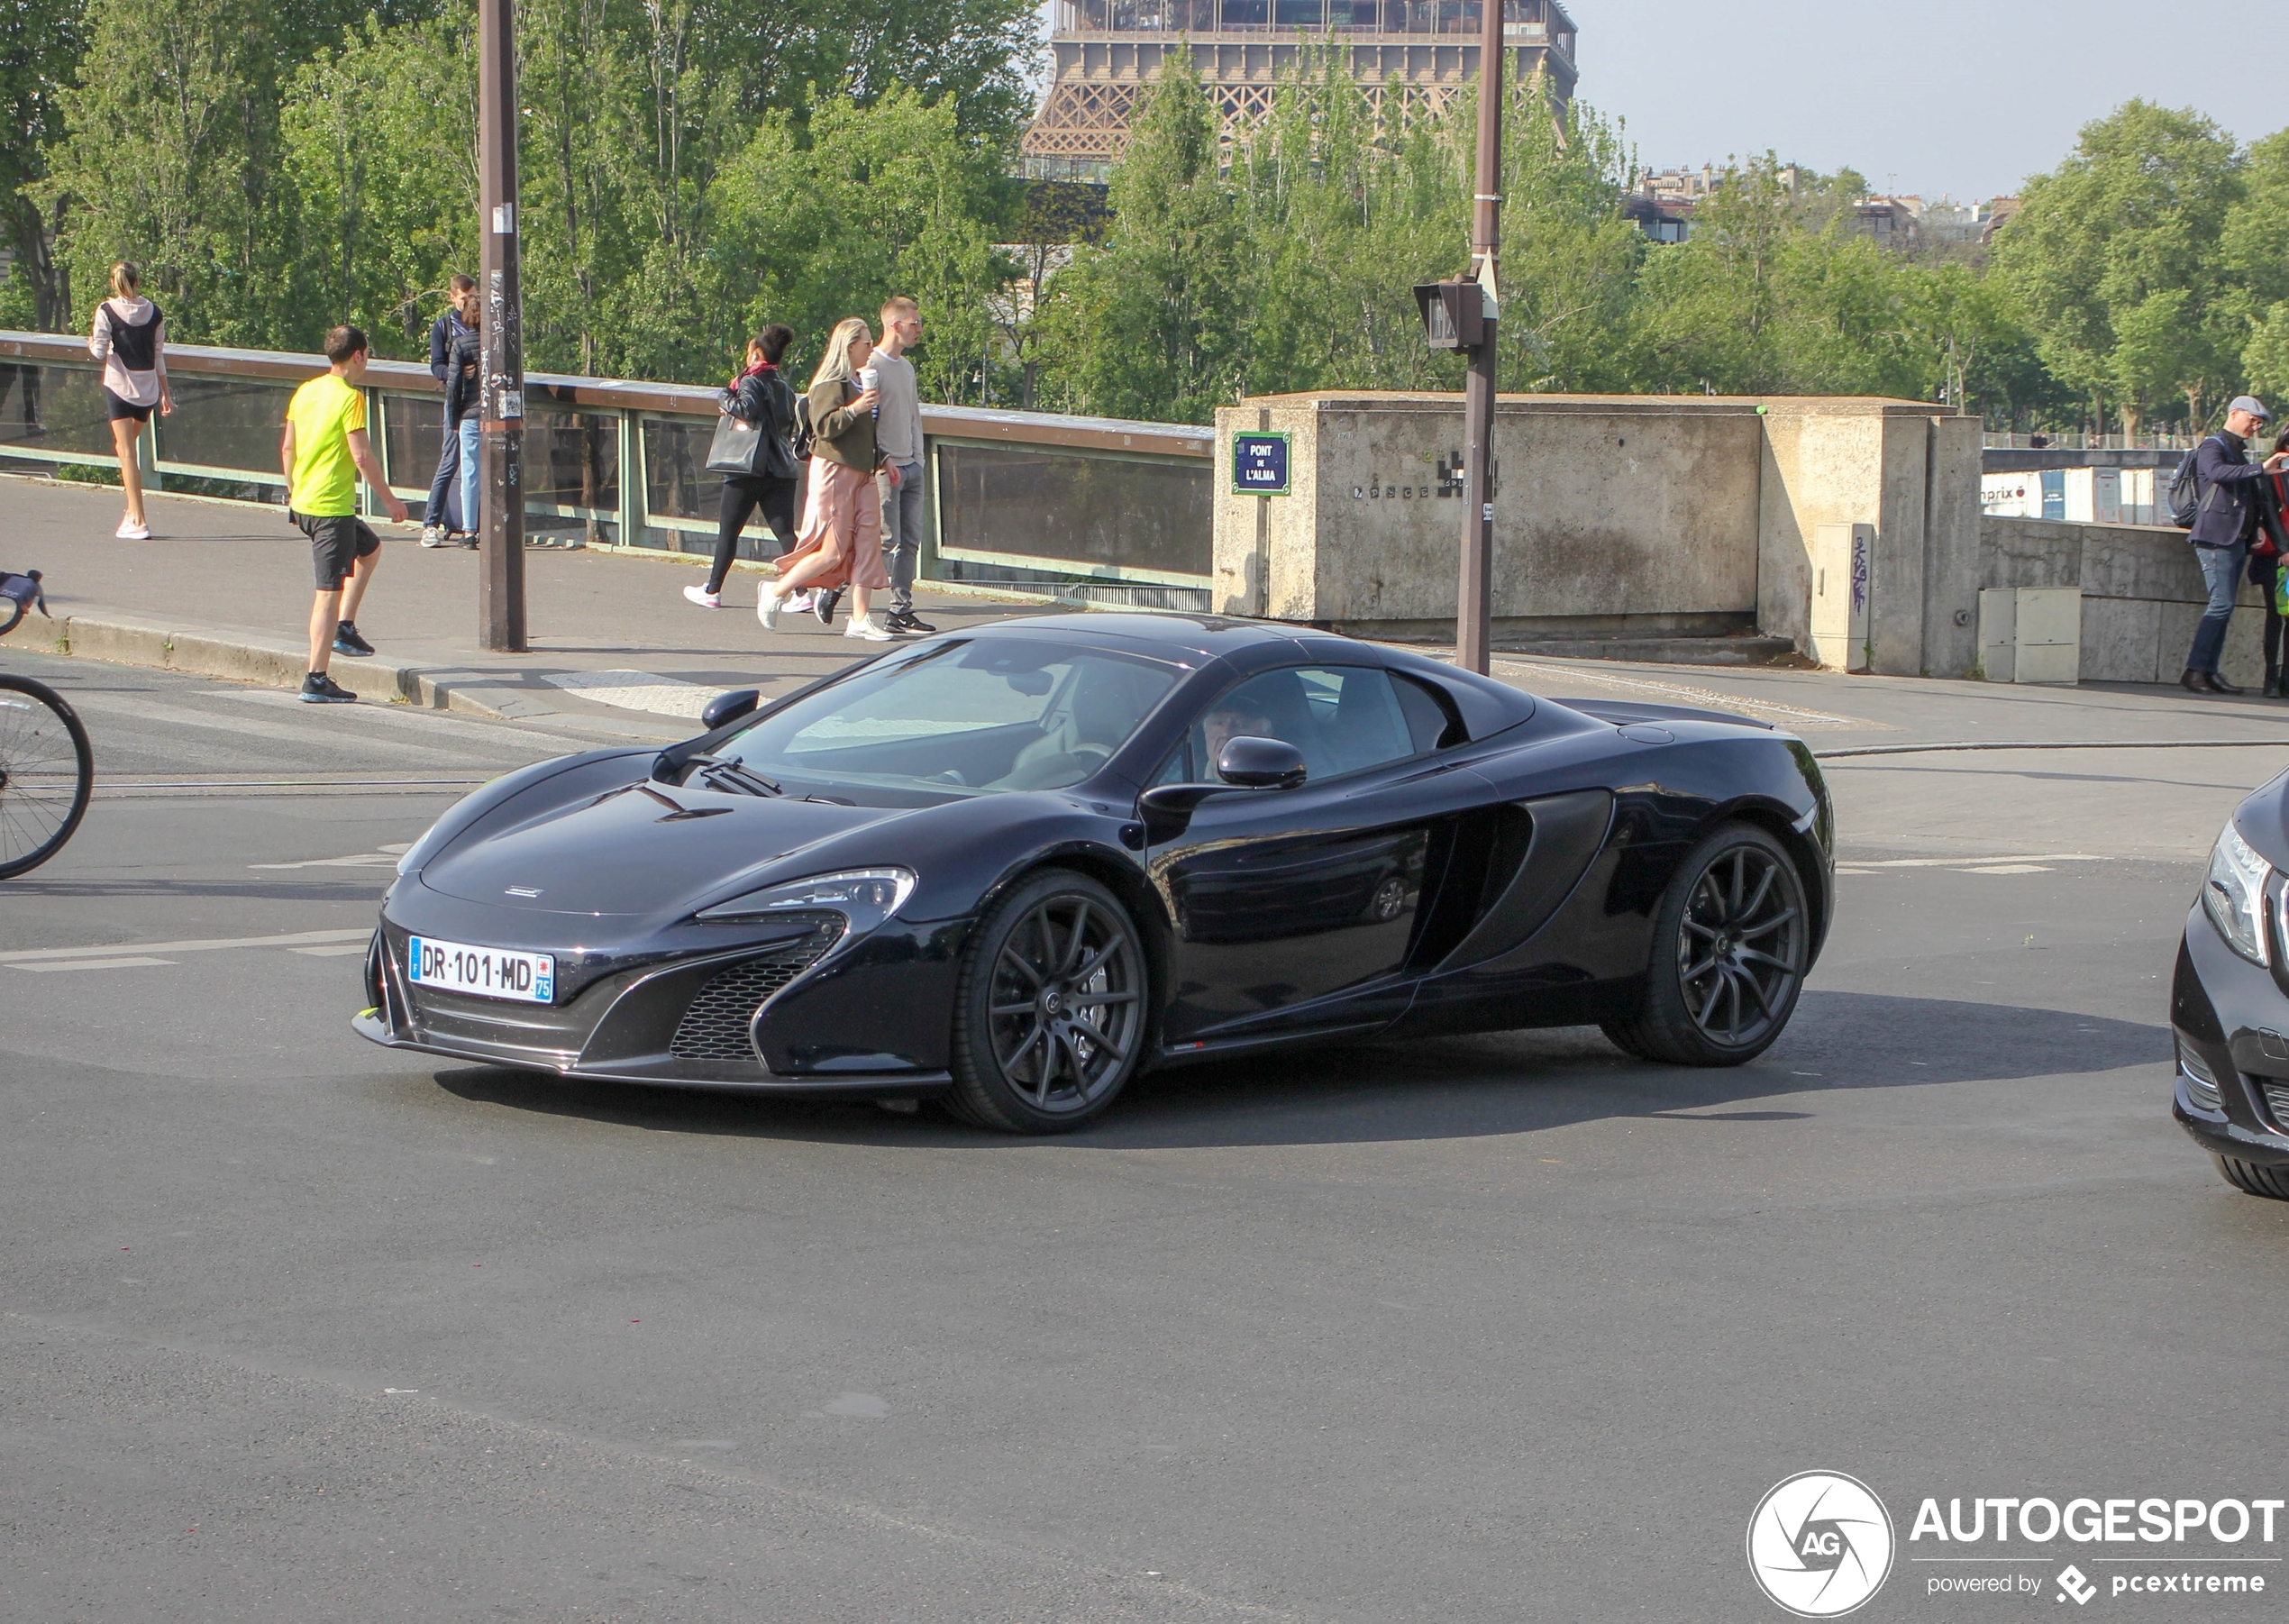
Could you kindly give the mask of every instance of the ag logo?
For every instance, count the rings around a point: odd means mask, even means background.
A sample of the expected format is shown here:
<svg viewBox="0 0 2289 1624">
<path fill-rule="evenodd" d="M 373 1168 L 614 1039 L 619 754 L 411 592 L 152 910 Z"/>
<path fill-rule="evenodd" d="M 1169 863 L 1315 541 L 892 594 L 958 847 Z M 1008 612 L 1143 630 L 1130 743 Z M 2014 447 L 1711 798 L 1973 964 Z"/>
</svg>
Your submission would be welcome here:
<svg viewBox="0 0 2289 1624">
<path fill-rule="evenodd" d="M 1809 1471 L 1783 1481 L 1767 1492 L 1751 1518 L 1746 1542 L 1749 1568 L 1772 1601 L 1798 1617 L 1826 1619 L 1851 1612 L 1874 1596 L 1886 1579 L 1894 1557 L 1894 1529 L 1887 1510 L 1871 1490 L 1848 1475 Z"/>
</svg>

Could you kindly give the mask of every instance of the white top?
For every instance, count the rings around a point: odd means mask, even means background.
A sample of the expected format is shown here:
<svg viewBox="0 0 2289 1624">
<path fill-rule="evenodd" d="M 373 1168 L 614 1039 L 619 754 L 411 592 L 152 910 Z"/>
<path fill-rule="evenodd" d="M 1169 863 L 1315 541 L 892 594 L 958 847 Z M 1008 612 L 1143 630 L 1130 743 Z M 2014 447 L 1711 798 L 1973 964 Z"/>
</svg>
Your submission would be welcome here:
<svg viewBox="0 0 2289 1624">
<path fill-rule="evenodd" d="M 165 370 L 163 349 L 156 341 L 149 346 L 153 365 L 149 370 L 131 370 L 114 351 L 111 341 L 111 323 L 105 318 L 107 310 L 112 320 L 131 327 L 144 327 L 157 316 L 157 307 L 149 300 L 139 296 L 131 300 L 115 297 L 105 300 L 95 317 L 87 345 L 92 357 L 105 363 L 103 384 L 122 399 L 141 406 L 155 406 L 160 399 Z"/>
<path fill-rule="evenodd" d="M 880 397 L 876 426 L 877 445 L 889 461 L 903 464 L 919 463 L 923 453 L 923 434 L 919 407 L 917 378 L 911 362 L 879 349 L 873 352 L 870 364 L 878 371 L 877 387 Z"/>
</svg>

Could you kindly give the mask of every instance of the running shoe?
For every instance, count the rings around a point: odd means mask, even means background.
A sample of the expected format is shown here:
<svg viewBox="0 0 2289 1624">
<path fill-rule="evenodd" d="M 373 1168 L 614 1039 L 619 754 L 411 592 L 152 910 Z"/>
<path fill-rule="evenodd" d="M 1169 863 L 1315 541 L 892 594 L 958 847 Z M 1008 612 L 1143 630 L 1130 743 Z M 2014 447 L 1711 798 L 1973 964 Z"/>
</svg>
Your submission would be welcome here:
<svg viewBox="0 0 2289 1624">
<path fill-rule="evenodd" d="M 842 589 L 823 589 L 816 593 L 812 606 L 814 614 L 822 625 L 831 627 L 835 610 L 843 595 Z"/>
<path fill-rule="evenodd" d="M 448 533 L 442 525 L 432 524 L 424 526 L 420 535 L 419 543 L 422 547 L 431 549 L 440 548 L 447 543 Z"/>
<path fill-rule="evenodd" d="M 318 704 L 356 703 L 358 696 L 334 683 L 329 675 L 312 672 L 306 674 L 298 696 L 302 702 Z"/>
<path fill-rule="evenodd" d="M 357 657 L 371 657 L 375 652 L 373 646 L 364 639 L 352 622 L 345 620 L 338 623 L 333 647 L 336 652 Z"/>
<path fill-rule="evenodd" d="M 701 586 L 686 585 L 683 588 L 683 596 L 690 602 L 700 607 L 714 609 L 722 607 L 720 594 L 709 591 Z"/>
<path fill-rule="evenodd" d="M 909 609 L 892 612 L 885 624 L 891 633 L 907 635 L 918 635 L 934 634 L 937 629 L 935 625 L 921 620 Z"/>
<path fill-rule="evenodd" d="M 893 634 L 870 615 L 853 617 L 847 623 L 843 634 L 847 638 L 880 643 L 893 641 Z"/>
<path fill-rule="evenodd" d="M 807 614 L 811 612 L 815 595 L 811 589 L 804 588 L 785 594 L 779 607 L 785 613 L 796 615 Z"/>
<path fill-rule="evenodd" d="M 115 538 L 140 541 L 151 539 L 151 534 L 147 525 L 131 520 L 123 520 L 115 533 Z"/>
<path fill-rule="evenodd" d="M 784 606 L 767 589 L 759 596 L 757 609 L 758 618 L 762 628 L 767 631 L 777 631 L 779 616 Z"/>
</svg>

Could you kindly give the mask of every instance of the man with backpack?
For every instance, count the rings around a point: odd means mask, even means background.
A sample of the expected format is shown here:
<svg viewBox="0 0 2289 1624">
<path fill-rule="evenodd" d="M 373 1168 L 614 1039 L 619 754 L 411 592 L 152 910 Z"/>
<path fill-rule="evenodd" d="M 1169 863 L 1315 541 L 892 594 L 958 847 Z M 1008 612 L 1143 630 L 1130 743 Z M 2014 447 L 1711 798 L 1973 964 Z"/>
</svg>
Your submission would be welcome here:
<svg viewBox="0 0 2289 1624">
<path fill-rule="evenodd" d="M 2272 415 L 2257 399 L 2243 395 L 2231 402 L 2223 431 L 2207 438 L 2181 466 L 2170 490 L 2172 515 L 2190 534 L 2208 587 L 2208 607 L 2197 627 L 2180 685 L 2193 693 L 2234 695 L 2246 690 L 2220 676 L 2219 664 L 2251 542 L 2260 525 L 2264 503 L 2271 492 L 2267 474 L 2289 464 L 2289 453 L 2276 452 L 2261 465 L 2249 463 L 2245 452 L 2247 442 Z"/>
</svg>

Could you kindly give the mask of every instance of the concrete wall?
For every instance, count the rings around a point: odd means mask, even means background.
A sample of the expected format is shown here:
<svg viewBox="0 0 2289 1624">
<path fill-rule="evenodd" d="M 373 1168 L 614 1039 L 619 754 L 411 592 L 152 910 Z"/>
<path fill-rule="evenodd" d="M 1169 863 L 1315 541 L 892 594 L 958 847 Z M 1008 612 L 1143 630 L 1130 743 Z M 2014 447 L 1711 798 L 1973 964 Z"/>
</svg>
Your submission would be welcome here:
<svg viewBox="0 0 2289 1624">
<path fill-rule="evenodd" d="M 1978 551 L 1979 424 L 1913 403 L 1879 400 L 1509 396 L 1497 403 L 1493 626 L 1500 641 L 1765 630 L 1810 652 L 1810 545 L 1819 524 L 1861 521 L 1878 527 L 1872 589 L 1876 670 L 1897 674 L 1961 673 L 1976 659 L 1975 615 L 1958 626 L 1953 614 L 1976 596 L 1940 587 Z M 1214 599 L 1220 608 L 1395 638 L 1451 639 L 1464 506 L 1439 472 L 1463 452 L 1462 400 L 1448 394 L 1319 393 L 1261 398 L 1218 411 Z M 1291 494 L 1281 497 L 1230 492 L 1232 435 L 1265 429 L 1290 435 Z"/>
<path fill-rule="evenodd" d="M 2082 595 L 2081 673 L 2085 681 L 2171 682 L 2181 674 L 2208 592 L 2186 534 L 2175 528 L 2093 525 L 1989 516 L 1982 520 L 1979 584 L 1983 587 L 2077 587 Z M 2252 688 L 2263 680 L 2262 594 L 2245 581 L 2229 634 L 2221 669 L 2228 679 Z"/>
</svg>

